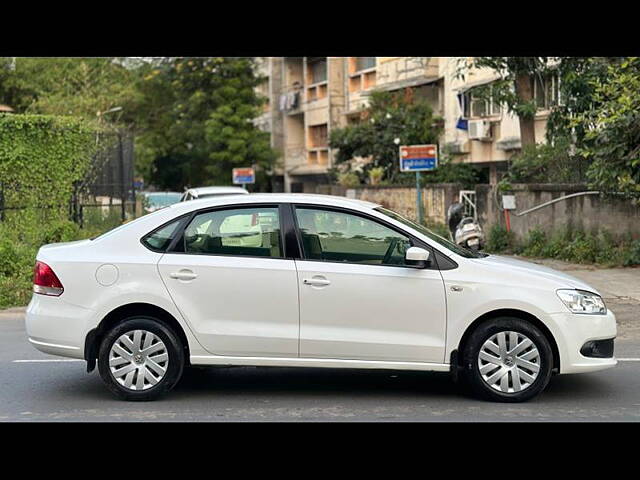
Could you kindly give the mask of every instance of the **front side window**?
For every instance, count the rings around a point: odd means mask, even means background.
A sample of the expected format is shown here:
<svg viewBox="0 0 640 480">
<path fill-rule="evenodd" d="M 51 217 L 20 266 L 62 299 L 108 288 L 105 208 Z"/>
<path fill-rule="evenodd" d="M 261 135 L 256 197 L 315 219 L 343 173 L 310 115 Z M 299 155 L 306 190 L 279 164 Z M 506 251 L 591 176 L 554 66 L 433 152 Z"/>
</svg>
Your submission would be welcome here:
<svg viewBox="0 0 640 480">
<path fill-rule="evenodd" d="M 307 208 L 296 208 L 296 216 L 301 235 L 306 259 L 376 265 L 405 265 L 405 252 L 412 244 L 409 238 L 379 223 L 357 215 L 340 212 Z"/>
<path fill-rule="evenodd" d="M 270 257 L 278 258 L 282 257 L 278 208 L 274 207 L 257 207 L 212 211 L 199 214 L 193 219 L 184 232 L 184 252 L 191 253 L 217 255 L 228 255 Z"/>
<path fill-rule="evenodd" d="M 439 244 L 461 256 L 468 258 L 479 258 L 486 257 L 487 254 L 473 251 L 462 247 L 433 232 L 424 226 L 405 218 L 394 212 L 381 207 L 374 209 L 377 211 L 416 230 Z"/>
</svg>

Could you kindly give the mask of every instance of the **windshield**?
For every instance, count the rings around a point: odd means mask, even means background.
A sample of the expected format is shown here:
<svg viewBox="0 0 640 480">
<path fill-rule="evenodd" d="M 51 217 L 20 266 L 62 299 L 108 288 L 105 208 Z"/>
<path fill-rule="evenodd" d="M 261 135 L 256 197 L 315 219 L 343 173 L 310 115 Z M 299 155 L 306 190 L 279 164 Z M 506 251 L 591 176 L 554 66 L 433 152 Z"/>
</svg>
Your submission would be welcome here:
<svg viewBox="0 0 640 480">
<path fill-rule="evenodd" d="M 147 201 L 150 206 L 157 207 L 164 207 L 176 203 L 180 201 L 181 195 L 180 193 L 159 193 L 157 194 L 151 194 L 147 195 Z"/>
<path fill-rule="evenodd" d="M 374 209 L 377 211 L 418 231 L 432 240 L 457 254 L 466 258 L 480 258 L 488 256 L 482 253 L 472 251 L 456 244 L 441 236 L 436 234 L 427 228 L 419 224 L 407 219 L 392 211 L 381 207 Z"/>
<path fill-rule="evenodd" d="M 226 196 L 231 195 L 236 195 L 243 194 L 243 192 L 239 192 L 215 193 L 209 193 L 201 194 L 196 198 L 200 199 L 208 197 Z"/>
</svg>

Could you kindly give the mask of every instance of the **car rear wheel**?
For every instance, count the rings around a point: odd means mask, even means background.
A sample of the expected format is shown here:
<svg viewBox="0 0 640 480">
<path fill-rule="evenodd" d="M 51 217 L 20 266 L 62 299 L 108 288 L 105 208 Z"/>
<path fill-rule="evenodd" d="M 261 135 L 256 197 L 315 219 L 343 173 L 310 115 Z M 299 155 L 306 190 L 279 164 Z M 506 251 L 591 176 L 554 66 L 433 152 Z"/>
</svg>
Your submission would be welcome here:
<svg viewBox="0 0 640 480">
<path fill-rule="evenodd" d="M 521 402 L 529 400 L 542 392 L 549 382 L 553 365 L 553 353 L 548 340 L 538 328 L 530 323 L 518 318 L 503 317 L 486 321 L 473 332 L 464 349 L 464 374 L 475 394 L 486 399 L 503 402 Z"/>
<path fill-rule="evenodd" d="M 101 378 L 112 392 L 122 399 L 136 401 L 144 401 L 153 400 L 168 392 L 176 385 L 182 375 L 185 361 L 182 345 L 178 337 L 166 326 L 158 320 L 150 317 L 132 317 L 116 325 L 106 334 L 101 342 L 98 359 L 98 366 Z"/>
</svg>

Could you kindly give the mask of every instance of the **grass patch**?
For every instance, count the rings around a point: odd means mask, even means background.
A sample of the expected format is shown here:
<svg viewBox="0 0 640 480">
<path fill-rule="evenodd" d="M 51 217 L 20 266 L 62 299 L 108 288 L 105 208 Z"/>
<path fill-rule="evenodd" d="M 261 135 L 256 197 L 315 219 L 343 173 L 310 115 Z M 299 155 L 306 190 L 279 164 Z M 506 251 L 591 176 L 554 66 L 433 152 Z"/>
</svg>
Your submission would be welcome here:
<svg viewBox="0 0 640 480">
<path fill-rule="evenodd" d="M 568 229 L 558 230 L 550 235 L 541 229 L 537 228 L 530 230 L 522 241 L 517 241 L 512 232 L 508 233 L 504 227 L 498 224 L 493 226 L 489 232 L 486 251 L 493 253 L 514 253 L 529 257 L 550 258 L 581 264 L 596 264 L 606 266 L 627 266 L 640 265 L 640 239 L 635 240 L 629 235 L 616 239 L 607 229 L 602 229 L 594 233 Z"/>
<path fill-rule="evenodd" d="M 75 223 L 65 220 L 57 220 L 50 223 L 43 223 L 27 229 L 18 229 L 5 223 L 0 223 L 0 308 L 26 305 L 31 298 L 33 269 L 38 249 L 45 244 L 79 240 L 92 237 L 110 228 L 90 228 L 80 229 Z"/>
</svg>

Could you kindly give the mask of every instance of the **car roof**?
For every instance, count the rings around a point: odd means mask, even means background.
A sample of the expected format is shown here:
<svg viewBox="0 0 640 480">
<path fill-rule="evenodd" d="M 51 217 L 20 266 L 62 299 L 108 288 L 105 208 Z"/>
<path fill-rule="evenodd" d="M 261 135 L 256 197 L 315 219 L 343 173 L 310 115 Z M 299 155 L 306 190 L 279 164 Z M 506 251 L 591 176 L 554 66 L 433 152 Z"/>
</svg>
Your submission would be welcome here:
<svg viewBox="0 0 640 480">
<path fill-rule="evenodd" d="M 191 188 L 186 191 L 190 193 L 195 196 L 210 194 L 238 193 L 249 193 L 246 189 L 236 186 L 209 186 L 207 187 L 203 187 Z"/>
<path fill-rule="evenodd" d="M 314 194 L 288 193 L 253 193 L 246 195 L 236 195 L 230 196 L 208 197 L 174 204 L 169 207 L 170 209 L 189 210 L 205 208 L 213 206 L 243 204 L 260 203 L 304 203 L 340 207 L 352 208 L 362 210 L 368 210 L 381 206 L 371 202 L 338 196 Z"/>
</svg>

